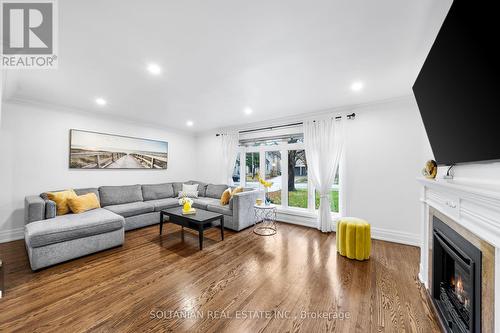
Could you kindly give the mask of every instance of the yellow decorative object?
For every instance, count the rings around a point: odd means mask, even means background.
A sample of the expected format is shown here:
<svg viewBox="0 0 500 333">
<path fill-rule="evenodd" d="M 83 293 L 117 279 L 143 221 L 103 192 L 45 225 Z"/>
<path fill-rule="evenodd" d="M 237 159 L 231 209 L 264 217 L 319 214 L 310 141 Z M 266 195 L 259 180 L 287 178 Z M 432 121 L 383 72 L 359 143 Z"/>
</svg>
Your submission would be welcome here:
<svg viewBox="0 0 500 333">
<path fill-rule="evenodd" d="M 271 188 L 273 184 L 272 182 L 269 182 L 264 179 L 263 178 L 259 176 L 258 180 L 265 188 L 265 204 L 268 205 L 272 202 L 271 201 L 268 195 L 269 188 Z"/>
<path fill-rule="evenodd" d="M 262 206 L 263 200 L 262 199 L 256 199 L 256 204 L 260 206 L 261 204 Z"/>
<path fill-rule="evenodd" d="M 428 179 L 435 179 L 437 175 L 437 169 L 438 171 L 437 164 L 434 160 L 429 160 L 428 162 L 427 160 L 425 167 L 422 171 L 422 174 Z"/>
<path fill-rule="evenodd" d="M 77 196 L 75 192 L 71 189 L 69 190 L 57 192 L 51 192 L 47 193 L 47 195 L 48 199 L 55 202 L 56 206 L 56 211 L 58 216 L 63 215 L 64 215 L 70 212 L 70 209 L 67 202 L 68 198 L 76 197 Z"/>
<path fill-rule="evenodd" d="M 265 181 L 264 179 L 259 176 L 258 181 L 259 179 L 259 181 L 264 187 L 269 188 L 274 184 L 271 182 Z"/>
<path fill-rule="evenodd" d="M 70 197 L 66 200 L 71 211 L 76 214 L 82 213 L 93 209 L 100 208 L 100 204 L 98 199 L 95 193 L 90 193 L 83 195 L 74 197 Z"/>
<path fill-rule="evenodd" d="M 221 196 L 220 201 L 221 205 L 225 205 L 229 204 L 230 199 L 232 195 L 231 189 L 229 188 L 225 190 Z"/>
<path fill-rule="evenodd" d="M 229 204 L 230 201 L 234 195 L 238 193 L 243 192 L 243 187 L 241 186 L 239 186 L 235 188 L 232 191 L 231 188 L 226 189 L 223 193 L 220 200 L 221 204 L 221 205 L 225 205 Z"/>
<path fill-rule="evenodd" d="M 243 191 L 243 187 L 241 186 L 236 187 L 233 191 L 232 190 L 231 197 L 238 193 L 244 192 Z"/>
<path fill-rule="evenodd" d="M 350 259 L 363 260 L 369 259 L 371 248 L 371 239 L 370 224 L 364 220 L 351 217 L 345 217 L 338 220 L 337 225 L 337 231 L 336 235 L 337 249 L 340 255 L 345 256 Z"/>
<path fill-rule="evenodd" d="M 191 203 L 189 201 L 185 201 L 183 207 L 183 211 L 186 212 L 190 212 L 191 210 Z"/>
</svg>

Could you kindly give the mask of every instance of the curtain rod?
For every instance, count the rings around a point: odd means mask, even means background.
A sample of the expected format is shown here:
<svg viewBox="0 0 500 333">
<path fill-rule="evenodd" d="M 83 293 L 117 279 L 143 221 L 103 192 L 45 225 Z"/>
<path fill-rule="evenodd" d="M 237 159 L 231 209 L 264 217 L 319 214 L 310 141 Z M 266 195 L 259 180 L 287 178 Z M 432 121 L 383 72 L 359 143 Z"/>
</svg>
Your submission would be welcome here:
<svg viewBox="0 0 500 333">
<path fill-rule="evenodd" d="M 288 127 L 303 125 L 303 122 L 298 122 L 296 123 L 292 123 L 290 124 L 273 126 L 248 130 L 239 131 L 240 134 L 244 133 L 248 133 L 265 130 L 270 130 Z M 356 114 L 355 113 L 351 113 L 345 116 L 350 120 L 355 119 Z M 336 120 L 340 120 L 343 116 L 336 116 L 335 118 Z M 221 135 L 222 134 L 218 133 L 216 135 L 217 137 Z"/>
</svg>

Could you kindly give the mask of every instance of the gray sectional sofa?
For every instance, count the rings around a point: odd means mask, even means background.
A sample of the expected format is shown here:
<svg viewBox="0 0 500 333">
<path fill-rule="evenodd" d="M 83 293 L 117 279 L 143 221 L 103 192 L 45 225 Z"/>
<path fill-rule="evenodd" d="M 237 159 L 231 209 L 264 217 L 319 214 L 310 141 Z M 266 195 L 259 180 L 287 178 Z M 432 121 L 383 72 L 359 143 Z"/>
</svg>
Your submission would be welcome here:
<svg viewBox="0 0 500 333">
<path fill-rule="evenodd" d="M 25 197 L 25 240 L 31 268 L 35 270 L 106 249 L 118 246 L 124 243 L 124 232 L 130 230 L 159 223 L 161 210 L 178 206 L 178 195 L 182 188 L 182 184 L 198 184 L 198 198 L 194 198 L 193 207 L 223 214 L 225 227 L 237 231 L 244 229 L 253 224 L 254 220 L 253 206 L 257 198 L 261 196 L 261 191 L 247 188 L 242 192 L 234 195 L 229 204 L 224 206 L 220 205 L 220 198 L 227 185 L 217 185 L 194 181 L 157 184 L 117 186 L 104 186 L 97 188 L 74 189 L 77 194 L 95 193 L 102 207 L 79 214 L 69 214 L 61 216 L 56 216 L 56 206 L 54 202 L 48 199 L 45 193 Z"/>
</svg>

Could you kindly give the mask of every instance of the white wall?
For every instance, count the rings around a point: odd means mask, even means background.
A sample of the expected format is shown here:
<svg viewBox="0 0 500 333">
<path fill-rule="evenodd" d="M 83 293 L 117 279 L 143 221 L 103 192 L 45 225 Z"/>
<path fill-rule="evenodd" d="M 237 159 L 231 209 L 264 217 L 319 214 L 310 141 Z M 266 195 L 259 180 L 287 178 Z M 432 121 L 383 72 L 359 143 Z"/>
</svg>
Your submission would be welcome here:
<svg viewBox="0 0 500 333">
<path fill-rule="evenodd" d="M 417 105 L 413 97 L 406 97 L 395 100 L 342 110 L 357 113 L 356 119 L 348 122 L 348 132 L 346 148 L 345 175 L 344 181 L 345 209 L 346 215 L 361 217 L 371 222 L 374 237 L 389 240 L 418 245 L 420 228 L 419 223 L 420 212 L 419 197 L 419 187 L 416 180 L 421 174 L 425 161 L 433 158 Z M 199 136 L 197 140 L 198 154 L 198 164 L 203 166 L 198 173 L 200 180 L 212 182 L 220 180 L 220 161 L 216 158 L 217 140 L 214 131 Z M 300 217 L 301 221 L 294 217 L 293 222 L 308 225 L 307 217 Z M 280 123 L 291 122 L 287 118 Z"/>
<path fill-rule="evenodd" d="M 219 131 L 212 131 L 196 137 L 197 154 L 196 152 L 197 160 L 197 164 L 199 168 L 197 172 L 197 179 L 201 181 L 216 183 L 220 183 L 223 178 L 222 171 L 222 159 L 221 161 L 222 152 L 219 139 L 216 135 Z"/>
<path fill-rule="evenodd" d="M 24 196 L 38 194 L 44 191 L 57 189 L 145 183 L 157 183 L 175 180 L 182 181 L 196 177 L 195 155 L 191 153 L 195 148 L 195 139 L 191 134 L 169 129 L 164 129 L 150 125 L 142 125 L 125 120 L 100 116 L 100 117 L 69 109 L 57 109 L 47 106 L 10 102 L 3 105 L 2 121 L 0 125 L 0 242 L 23 237 L 22 230 L 24 223 L 23 212 Z M 167 170 L 72 170 L 68 169 L 69 147 L 69 132 L 71 128 L 168 141 L 169 145 L 169 162 Z"/>
<path fill-rule="evenodd" d="M 5 87 L 4 80 L 4 70 L 0 68 L 0 124 L 1 126 L 2 118 L 3 99 L 4 93 L 4 85 Z"/>
<path fill-rule="evenodd" d="M 392 102 L 370 106 L 355 110 L 357 116 L 354 121 L 350 122 L 346 148 L 346 214 L 367 219 L 372 225 L 374 234 L 381 238 L 400 241 L 413 244 L 418 244 L 420 236 L 420 188 L 415 179 L 421 175 L 421 171 L 427 159 L 433 159 L 417 105 L 413 98 L 408 98 Z"/>
</svg>

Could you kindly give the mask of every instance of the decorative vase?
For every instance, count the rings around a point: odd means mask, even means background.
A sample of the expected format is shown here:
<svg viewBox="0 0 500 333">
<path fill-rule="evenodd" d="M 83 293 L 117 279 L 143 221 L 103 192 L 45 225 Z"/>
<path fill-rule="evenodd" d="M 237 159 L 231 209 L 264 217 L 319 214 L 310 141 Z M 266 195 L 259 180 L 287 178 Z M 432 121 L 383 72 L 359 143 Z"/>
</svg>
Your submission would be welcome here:
<svg viewBox="0 0 500 333">
<path fill-rule="evenodd" d="M 183 206 L 183 211 L 187 212 L 191 210 L 191 205 L 190 203 L 186 201 Z"/>
<path fill-rule="evenodd" d="M 271 201 L 269 197 L 269 190 L 266 186 L 265 188 L 265 205 L 267 206 L 271 204 Z"/>
</svg>

